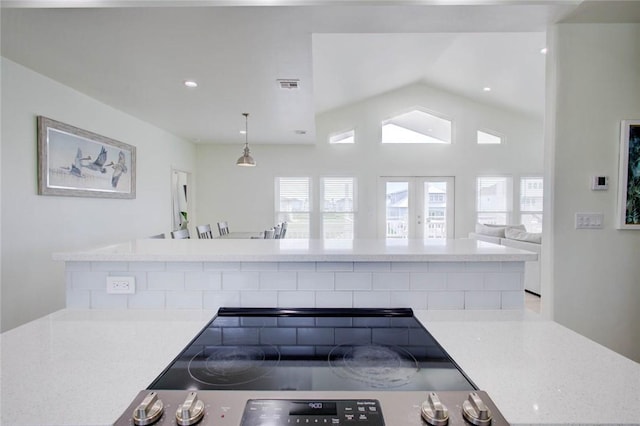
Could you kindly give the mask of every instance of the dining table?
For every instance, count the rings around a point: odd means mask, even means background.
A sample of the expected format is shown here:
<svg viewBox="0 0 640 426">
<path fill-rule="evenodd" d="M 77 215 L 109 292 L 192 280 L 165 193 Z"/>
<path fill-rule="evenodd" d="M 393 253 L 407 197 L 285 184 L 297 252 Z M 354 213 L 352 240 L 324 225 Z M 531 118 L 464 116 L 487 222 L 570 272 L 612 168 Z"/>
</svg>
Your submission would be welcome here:
<svg viewBox="0 0 640 426">
<path fill-rule="evenodd" d="M 217 238 L 224 239 L 264 239 L 264 231 L 247 231 L 245 232 L 241 231 L 238 232 L 230 232 L 227 234 L 218 236 Z"/>
</svg>

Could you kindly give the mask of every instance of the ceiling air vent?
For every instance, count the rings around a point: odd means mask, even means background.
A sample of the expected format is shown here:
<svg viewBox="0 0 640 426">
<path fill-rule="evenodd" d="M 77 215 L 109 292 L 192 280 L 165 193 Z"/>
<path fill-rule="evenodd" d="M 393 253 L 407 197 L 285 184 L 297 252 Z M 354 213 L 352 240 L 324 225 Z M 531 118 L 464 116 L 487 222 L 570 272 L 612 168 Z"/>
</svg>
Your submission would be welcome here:
<svg viewBox="0 0 640 426">
<path fill-rule="evenodd" d="M 278 79 L 277 81 L 281 89 L 299 89 L 300 80 L 296 79 Z"/>
</svg>

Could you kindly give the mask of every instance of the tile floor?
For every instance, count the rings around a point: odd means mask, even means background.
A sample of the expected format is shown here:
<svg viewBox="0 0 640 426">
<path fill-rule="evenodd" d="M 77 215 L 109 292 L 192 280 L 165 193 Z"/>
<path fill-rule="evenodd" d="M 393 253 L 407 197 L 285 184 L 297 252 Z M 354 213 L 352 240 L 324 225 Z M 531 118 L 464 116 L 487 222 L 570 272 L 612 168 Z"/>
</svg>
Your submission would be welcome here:
<svg viewBox="0 0 640 426">
<path fill-rule="evenodd" d="M 540 313 L 540 297 L 535 295 L 528 292 L 525 292 L 525 305 L 526 309 L 530 310 L 537 313 Z"/>
</svg>

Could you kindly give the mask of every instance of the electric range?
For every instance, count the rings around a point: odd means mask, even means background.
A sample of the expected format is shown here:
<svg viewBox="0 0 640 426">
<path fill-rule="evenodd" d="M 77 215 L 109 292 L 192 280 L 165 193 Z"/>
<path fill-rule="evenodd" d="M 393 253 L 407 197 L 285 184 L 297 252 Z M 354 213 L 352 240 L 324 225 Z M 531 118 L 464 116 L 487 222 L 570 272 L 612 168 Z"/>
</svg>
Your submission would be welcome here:
<svg viewBox="0 0 640 426">
<path fill-rule="evenodd" d="M 411 309 L 345 309 L 221 308 L 214 317 L 157 378 L 139 394 L 114 425 L 214 425 L 225 426 L 341 425 L 366 426 L 459 425 L 509 425 L 488 395 L 478 389 L 416 318 Z"/>
</svg>

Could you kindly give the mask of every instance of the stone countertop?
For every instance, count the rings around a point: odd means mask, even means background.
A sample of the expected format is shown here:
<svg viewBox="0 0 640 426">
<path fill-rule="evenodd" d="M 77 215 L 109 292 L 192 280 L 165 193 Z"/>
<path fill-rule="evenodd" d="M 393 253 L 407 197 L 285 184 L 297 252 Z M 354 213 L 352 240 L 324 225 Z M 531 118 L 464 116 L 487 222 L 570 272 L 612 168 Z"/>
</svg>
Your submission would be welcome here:
<svg viewBox="0 0 640 426">
<path fill-rule="evenodd" d="M 53 259 L 64 261 L 193 261 L 197 262 L 218 261 L 276 262 L 287 261 L 320 261 L 369 262 L 373 261 L 438 262 L 528 261 L 537 260 L 537 253 L 506 247 L 471 239 L 428 240 L 402 239 L 367 239 L 345 240 L 297 239 L 268 240 L 250 239 L 177 240 L 167 239 L 141 239 L 128 242 L 80 251 L 53 253 Z"/>
<path fill-rule="evenodd" d="M 109 425 L 118 417 L 140 390 L 146 388 L 215 313 L 209 311 L 79 311 L 62 310 L 2 334 L 1 421 L 3 425 Z M 416 311 L 417 316 L 473 381 L 490 395 L 503 414 L 512 425 L 621 424 L 639 424 L 640 388 L 640 364 L 623 357 L 553 322 L 542 320 L 535 314 L 519 311 Z"/>
</svg>

